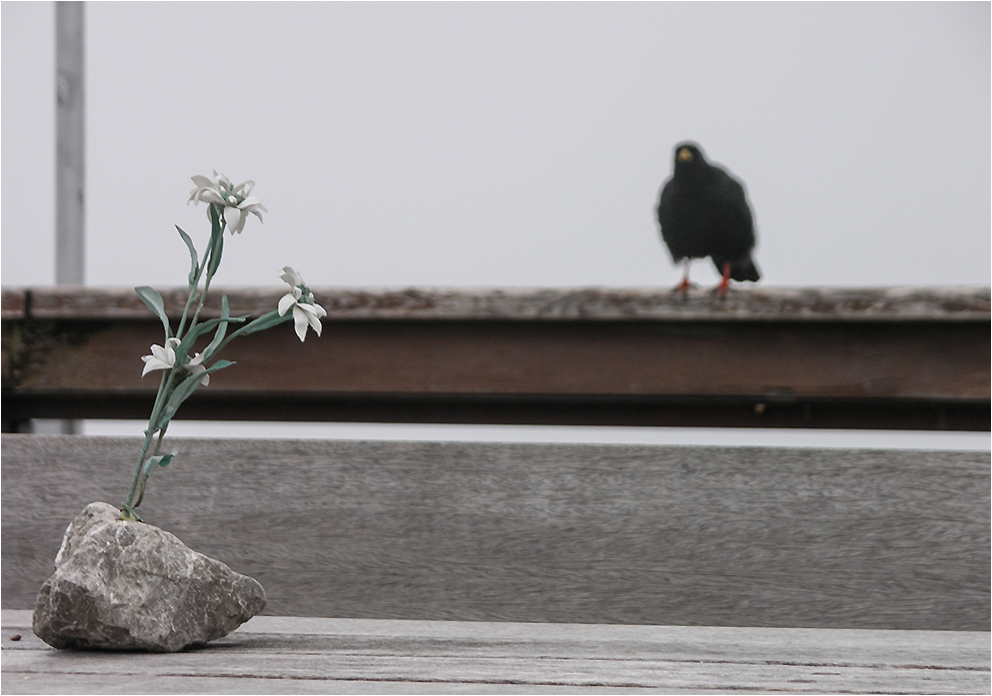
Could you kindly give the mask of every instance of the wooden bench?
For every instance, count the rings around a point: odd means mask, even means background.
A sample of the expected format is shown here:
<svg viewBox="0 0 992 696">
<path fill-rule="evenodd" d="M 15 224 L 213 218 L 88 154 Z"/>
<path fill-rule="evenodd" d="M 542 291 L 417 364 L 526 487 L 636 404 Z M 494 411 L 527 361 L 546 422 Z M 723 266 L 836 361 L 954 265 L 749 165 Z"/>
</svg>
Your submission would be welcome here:
<svg viewBox="0 0 992 696">
<path fill-rule="evenodd" d="M 990 452 L 290 440 L 172 439 L 180 456 L 151 479 L 141 513 L 191 546 L 261 580 L 270 598 L 265 613 L 204 652 L 154 657 L 56 654 L 30 634 L 30 611 L 72 515 L 92 500 L 122 501 L 141 439 L 13 434 L 30 418 L 145 418 L 154 386 L 107 365 L 130 364 L 160 338 L 155 322 L 124 291 L 4 290 L 4 366 L 2 468 L 3 693 L 133 691 L 136 678 L 149 691 L 257 693 L 526 692 L 641 687 L 654 690 L 958 693 L 989 692 L 990 568 Z M 774 289 L 736 295 L 720 305 L 704 294 L 677 301 L 665 293 L 603 291 L 492 293 L 328 291 L 326 336 L 300 345 L 264 333 L 240 347 L 238 368 L 222 372 L 186 405 L 180 417 L 444 422 L 901 428 L 989 430 L 989 291 L 802 291 Z M 252 312 L 275 301 L 268 291 L 242 291 L 232 311 Z"/>
<path fill-rule="evenodd" d="M 173 532 L 189 545 L 257 578 L 268 590 L 268 614 L 315 617 L 971 631 L 990 631 L 990 460 L 988 452 L 958 452 L 399 442 L 175 439 L 180 454 L 169 468 L 153 475 L 141 511 L 147 521 Z M 3 608 L 31 608 L 72 516 L 92 500 L 116 503 L 124 496 L 139 438 L 5 435 L 2 441 Z"/>
<path fill-rule="evenodd" d="M 140 688 L 175 693 L 501 693 L 581 692 L 634 687 L 656 690 L 918 693 L 987 693 L 989 678 L 990 461 L 988 452 L 966 452 L 336 441 L 175 439 L 180 457 L 152 479 L 142 513 L 192 546 L 260 579 L 270 598 L 264 614 L 204 651 L 158 656 L 60 655 L 30 634 L 30 612 L 37 589 L 50 572 L 68 518 L 89 501 L 121 498 L 139 439 L 7 434 L 2 440 L 3 693 L 112 693 Z"/>
<path fill-rule="evenodd" d="M 332 694 L 657 693 L 816 693 L 981 694 L 989 692 L 989 634 L 972 632 L 847 630 L 477 622 L 365 620 L 259 616 L 206 649 L 169 654 L 57 654 L 30 633 L 30 611 L 2 611 L 3 659 L 2 689 L 5 694 L 101 693 Z"/>
</svg>

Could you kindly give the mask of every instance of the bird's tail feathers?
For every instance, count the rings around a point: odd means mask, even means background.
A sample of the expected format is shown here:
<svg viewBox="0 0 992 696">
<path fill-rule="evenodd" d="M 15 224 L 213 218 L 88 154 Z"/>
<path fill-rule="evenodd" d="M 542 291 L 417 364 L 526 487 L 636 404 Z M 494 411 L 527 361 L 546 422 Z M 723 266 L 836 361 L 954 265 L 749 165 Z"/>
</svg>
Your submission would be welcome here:
<svg viewBox="0 0 992 696">
<path fill-rule="evenodd" d="M 755 282 L 760 279 L 760 274 L 753 260 L 749 256 L 731 263 L 730 278 L 736 281 L 748 281 Z"/>
</svg>

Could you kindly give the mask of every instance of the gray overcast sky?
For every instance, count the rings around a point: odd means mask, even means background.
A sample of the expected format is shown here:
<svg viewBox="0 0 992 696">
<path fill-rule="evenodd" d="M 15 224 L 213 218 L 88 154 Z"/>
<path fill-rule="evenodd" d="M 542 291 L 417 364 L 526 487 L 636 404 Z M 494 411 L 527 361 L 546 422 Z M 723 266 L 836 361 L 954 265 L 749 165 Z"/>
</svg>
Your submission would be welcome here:
<svg viewBox="0 0 992 696">
<path fill-rule="evenodd" d="M 677 140 L 692 139 L 746 182 L 759 230 L 758 262 L 769 285 L 988 285 L 990 281 L 990 5 L 986 3 L 698 3 L 112 3 L 87 5 L 87 283 L 95 285 L 182 285 L 189 260 L 172 224 L 180 224 L 202 243 L 208 231 L 203 207 L 186 207 L 191 175 L 218 169 L 236 181 L 251 178 L 269 211 L 264 226 L 252 219 L 241 237 L 227 246 L 217 285 L 278 285 L 281 265 L 296 266 L 312 286 L 670 286 L 680 278 L 660 241 L 653 210 Z M 47 284 L 54 281 L 54 10 L 51 3 L 2 3 L 2 281 L 4 285 Z M 708 262 L 695 264 L 692 278 L 706 284 L 717 279 Z"/>
<path fill-rule="evenodd" d="M 87 151 L 87 282 L 92 285 L 181 285 L 188 267 L 187 253 L 172 225 L 181 224 L 201 245 L 209 233 L 203 207 L 186 206 L 191 176 L 217 169 L 235 180 L 252 179 L 270 214 L 227 244 L 217 285 L 278 285 L 281 266 L 294 265 L 313 286 L 673 286 L 681 277 L 660 241 L 653 211 L 677 141 L 693 138 L 746 183 L 758 226 L 757 259 L 767 285 L 990 285 L 991 170 L 990 3 L 700 3 L 88 3 L 86 7 Z M 2 281 L 5 286 L 54 282 L 54 4 L 2 2 Z M 252 434 L 351 437 L 610 440 L 700 444 L 795 444 L 988 448 L 988 434 L 796 432 L 631 429 L 440 428 L 378 425 L 253 426 Z M 169 434 L 245 435 L 237 424 L 178 423 Z M 86 433 L 134 434 L 141 430 L 133 424 L 89 422 Z M 717 280 L 708 262 L 694 265 L 693 279 L 706 284 Z"/>
</svg>

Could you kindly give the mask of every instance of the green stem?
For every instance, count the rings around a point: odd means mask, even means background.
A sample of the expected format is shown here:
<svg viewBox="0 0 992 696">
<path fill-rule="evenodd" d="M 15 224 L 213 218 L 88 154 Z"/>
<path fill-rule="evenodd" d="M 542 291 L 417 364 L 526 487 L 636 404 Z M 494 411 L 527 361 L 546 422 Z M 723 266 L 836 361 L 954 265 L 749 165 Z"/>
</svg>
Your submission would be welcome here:
<svg viewBox="0 0 992 696">
<path fill-rule="evenodd" d="M 155 448 L 151 456 L 155 457 L 160 455 L 162 445 L 164 436 L 168 427 L 169 423 L 165 423 L 158 432 L 158 437 Z M 150 472 L 146 472 L 144 476 L 141 477 L 137 501 L 131 506 L 135 510 L 142 502 L 148 477 Z"/>
<path fill-rule="evenodd" d="M 131 506 L 133 510 L 138 507 L 143 499 L 144 494 L 147 480 L 147 475 L 141 478 L 137 501 Z"/>
<path fill-rule="evenodd" d="M 181 337 L 183 334 L 189 311 L 196 293 L 196 287 L 198 286 L 203 269 L 201 268 L 198 272 L 195 281 L 190 287 L 190 291 L 183 313 L 179 327 L 176 334 L 177 337 Z"/>
<path fill-rule="evenodd" d="M 161 448 L 163 438 L 169 424 L 165 423 L 160 428 L 154 429 L 168 396 L 172 393 L 173 377 L 182 366 L 177 365 L 163 374 L 138 460 L 125 505 L 132 509 L 139 506 L 143 498 L 147 476 L 142 478 L 141 474 L 153 436 L 158 432 L 158 439 L 153 456 L 157 456 Z M 211 209 L 212 233 L 210 243 L 193 281 L 190 285 L 189 293 L 178 330 L 174 336 L 182 341 L 190 309 L 197 294 L 197 289 L 205 270 L 207 270 L 203 292 L 199 296 L 197 305 L 188 329 L 193 330 L 197 324 L 213 274 L 208 270 L 215 251 L 219 249 L 223 243 L 224 226 L 219 211 L 212 204 Z M 141 482 L 137 500 L 132 507 L 132 502 Z"/>
<path fill-rule="evenodd" d="M 210 253 L 209 247 L 208 250 L 199 269 L 194 282 L 190 287 L 190 291 L 176 336 L 181 339 L 184 332 L 190 309 L 197 294 L 196 290 L 208 262 Z M 199 310 L 202 305 L 206 292 L 206 288 L 199 299 L 199 304 L 194 317 L 192 328 L 199 314 Z M 209 276 L 206 283 L 209 285 Z"/>
<path fill-rule="evenodd" d="M 188 316 L 189 310 L 192 305 L 197 288 L 204 271 L 210 266 L 210 259 L 213 254 L 215 236 L 212 230 L 210 242 L 200 264 L 194 281 L 190 287 L 190 292 L 184 310 L 179 328 L 176 335 L 182 337 Z M 192 329 L 195 325 L 202 307 L 212 275 L 208 273 L 204 291 L 199 299 L 199 303 L 190 328 Z M 211 203 L 211 211 L 218 217 L 211 216 L 212 228 L 216 225 L 222 225 L 216 235 L 220 237 L 217 244 L 222 244 L 223 228 L 219 213 Z"/>
<path fill-rule="evenodd" d="M 192 330 L 197 325 L 201 310 L 202 310 L 205 300 L 212 278 L 209 272 L 206 278 L 203 292 L 200 297 L 198 304 L 193 317 L 191 321 L 189 329 Z"/>
<path fill-rule="evenodd" d="M 140 475 L 141 471 L 153 433 L 146 431 L 145 439 L 139 455 L 138 461 L 125 504 L 132 507 L 133 498 L 139 483 Z"/>
<path fill-rule="evenodd" d="M 212 207 L 217 218 L 217 223 L 218 227 L 216 237 L 212 234 L 211 239 L 211 243 L 205 255 L 202 263 L 201 274 L 203 269 L 208 269 L 207 272 L 203 291 L 200 295 L 198 303 L 192 319 L 188 330 L 192 330 L 197 324 L 202 309 L 214 274 L 209 271 L 210 261 L 213 257 L 216 251 L 219 251 L 223 244 L 223 238 L 224 228 L 223 224 L 220 220 L 220 213 L 216 209 Z M 197 286 L 199 282 L 200 274 L 197 275 Z M 192 300 L 192 292 L 189 300 Z"/>
<path fill-rule="evenodd" d="M 166 370 L 162 376 L 160 384 L 149 422 L 149 426 L 145 433 L 145 438 L 139 456 L 136 468 L 125 504 L 130 506 L 134 497 L 139 480 L 141 470 L 145 460 L 152 439 L 156 431 L 152 429 L 154 424 L 157 419 L 162 407 L 165 402 L 165 397 L 168 391 L 168 384 L 171 382 L 172 370 Z"/>
</svg>

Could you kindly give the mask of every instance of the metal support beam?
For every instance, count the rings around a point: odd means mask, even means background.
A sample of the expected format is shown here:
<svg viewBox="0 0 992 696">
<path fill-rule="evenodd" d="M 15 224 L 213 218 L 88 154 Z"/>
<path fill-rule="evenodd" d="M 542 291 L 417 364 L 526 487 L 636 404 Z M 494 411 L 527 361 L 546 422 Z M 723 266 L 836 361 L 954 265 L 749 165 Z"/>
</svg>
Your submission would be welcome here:
<svg viewBox="0 0 992 696">
<path fill-rule="evenodd" d="M 84 65 L 84 11 L 82 2 L 57 2 L 56 7 L 57 122 L 56 241 L 56 284 L 61 285 L 82 285 L 84 281 L 85 253 L 84 241 L 85 185 L 85 147 L 84 136 L 85 114 Z"/>
<path fill-rule="evenodd" d="M 85 256 L 85 238 L 84 234 L 85 214 L 85 130 L 84 47 L 84 2 L 56 2 L 56 121 L 57 125 L 56 168 L 56 284 L 78 286 L 84 284 Z M 71 420 L 35 425 L 36 429 L 66 434 L 79 433 L 79 424 Z"/>
</svg>

